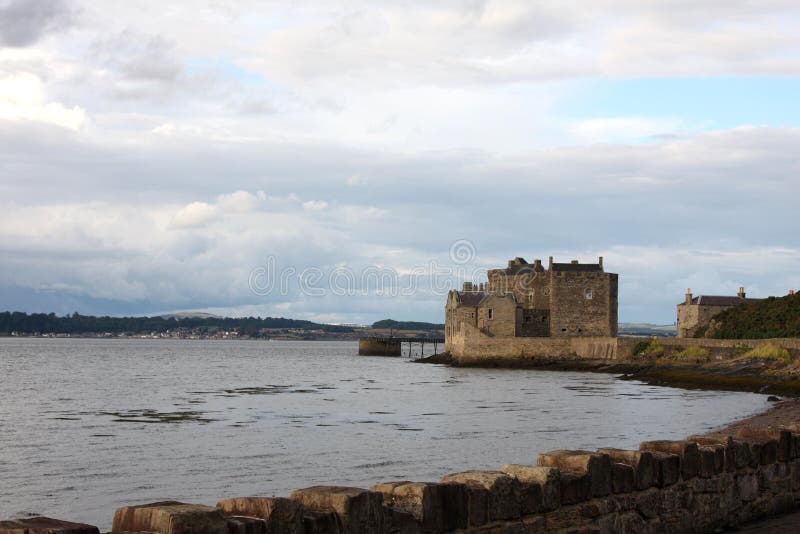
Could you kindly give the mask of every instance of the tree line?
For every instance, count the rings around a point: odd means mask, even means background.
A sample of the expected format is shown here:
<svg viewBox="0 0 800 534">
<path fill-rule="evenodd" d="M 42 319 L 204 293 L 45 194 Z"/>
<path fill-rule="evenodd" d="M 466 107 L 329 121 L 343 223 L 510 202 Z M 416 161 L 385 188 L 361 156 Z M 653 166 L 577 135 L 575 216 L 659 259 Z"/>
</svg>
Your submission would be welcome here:
<svg viewBox="0 0 800 534">
<path fill-rule="evenodd" d="M 256 336 L 261 329 L 287 329 L 322 330 L 328 332 L 353 332 L 351 327 L 316 323 L 311 321 L 268 317 L 219 318 L 213 317 L 124 317 L 94 316 L 75 313 L 71 315 L 59 316 L 53 313 L 38 313 L 10 312 L 0 312 L 0 332 L 9 335 L 13 332 L 24 334 L 92 334 L 109 333 L 116 334 L 161 333 L 179 328 L 210 330 L 235 330 L 244 335 Z"/>
</svg>

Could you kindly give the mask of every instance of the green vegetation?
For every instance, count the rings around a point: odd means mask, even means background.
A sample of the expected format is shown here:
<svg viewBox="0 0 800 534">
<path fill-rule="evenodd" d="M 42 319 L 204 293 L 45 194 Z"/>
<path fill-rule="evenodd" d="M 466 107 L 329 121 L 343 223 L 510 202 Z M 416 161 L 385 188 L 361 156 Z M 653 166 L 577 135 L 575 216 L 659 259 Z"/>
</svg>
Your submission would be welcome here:
<svg viewBox="0 0 800 534">
<path fill-rule="evenodd" d="M 383 319 L 372 324 L 372 329 L 383 329 L 406 330 L 444 330 L 445 325 L 425 322 L 403 321 L 398 321 L 390 319 Z"/>
<path fill-rule="evenodd" d="M 791 355 L 788 350 L 781 346 L 773 343 L 765 343 L 767 344 L 760 345 L 744 353 L 741 357 L 750 358 L 754 358 L 772 360 L 779 360 L 787 363 L 791 363 L 792 359 Z"/>
<path fill-rule="evenodd" d="M 212 333 L 218 330 L 235 330 L 244 335 L 258 337 L 261 329 L 287 329 L 320 330 L 327 332 L 353 332 L 352 328 L 348 327 L 315 323 L 310 321 L 268 317 L 264 318 L 257 317 L 235 318 L 203 317 L 170 318 L 158 317 L 107 317 L 85 316 L 77 313 L 67 316 L 60 317 L 54 314 L 28 314 L 20 312 L 1 312 L 0 317 L 0 334 L 10 335 L 13 331 L 22 334 L 92 334 L 105 333 L 118 334 L 161 333 L 179 328 L 196 329 L 204 333 Z"/>
<path fill-rule="evenodd" d="M 760 339 L 771 338 L 800 337 L 800 293 L 777 298 L 771 297 L 762 301 L 752 302 L 731 308 L 714 317 L 708 332 L 698 330 L 697 334 L 720 339 Z"/>
<path fill-rule="evenodd" d="M 644 357 L 657 357 L 663 355 L 664 351 L 664 348 L 656 338 L 649 341 L 641 341 L 634 347 L 633 356 L 635 357 L 639 356 Z"/>
<path fill-rule="evenodd" d="M 684 359 L 707 359 L 710 353 L 707 349 L 699 346 L 690 345 L 684 348 L 683 350 L 676 353 L 673 356 Z"/>
</svg>

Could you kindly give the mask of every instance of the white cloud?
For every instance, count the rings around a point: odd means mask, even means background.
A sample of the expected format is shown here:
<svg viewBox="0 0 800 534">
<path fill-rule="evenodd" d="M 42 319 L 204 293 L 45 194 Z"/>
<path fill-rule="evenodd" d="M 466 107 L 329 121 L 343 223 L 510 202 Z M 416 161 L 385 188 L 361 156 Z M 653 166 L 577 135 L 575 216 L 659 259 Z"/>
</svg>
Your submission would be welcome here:
<svg viewBox="0 0 800 534">
<path fill-rule="evenodd" d="M 205 202 L 193 202 L 178 210 L 171 224 L 176 228 L 197 228 L 205 225 L 216 217 L 217 213 L 217 207 Z"/>
<path fill-rule="evenodd" d="M 346 182 L 347 185 L 352 187 L 359 186 L 367 185 L 368 181 L 366 178 L 358 174 L 354 174 L 347 177 Z"/>
<path fill-rule="evenodd" d="M 52 124 L 72 130 L 80 130 L 86 119 L 86 114 L 84 110 L 76 106 L 68 108 L 60 103 L 48 101 L 44 90 L 44 86 L 41 79 L 35 75 L 27 72 L 5 73 L 0 72 L 0 119 L 23 120 L 40 122 Z"/>
</svg>

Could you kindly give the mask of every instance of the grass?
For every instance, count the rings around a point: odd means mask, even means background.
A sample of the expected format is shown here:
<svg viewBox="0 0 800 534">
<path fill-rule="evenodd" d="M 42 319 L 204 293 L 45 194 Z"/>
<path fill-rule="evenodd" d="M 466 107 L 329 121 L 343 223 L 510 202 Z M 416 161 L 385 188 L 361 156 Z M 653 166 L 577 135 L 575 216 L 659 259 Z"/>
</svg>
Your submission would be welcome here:
<svg viewBox="0 0 800 534">
<path fill-rule="evenodd" d="M 744 353 L 742 357 L 755 359 L 778 360 L 782 361 L 785 363 L 791 363 L 793 359 L 791 355 L 787 349 L 779 345 L 772 343 L 767 343 L 758 346 Z"/>
<path fill-rule="evenodd" d="M 674 356 L 679 358 L 686 359 L 708 359 L 710 352 L 705 348 L 693 345 L 689 345 L 682 350 L 674 354 Z"/>
</svg>

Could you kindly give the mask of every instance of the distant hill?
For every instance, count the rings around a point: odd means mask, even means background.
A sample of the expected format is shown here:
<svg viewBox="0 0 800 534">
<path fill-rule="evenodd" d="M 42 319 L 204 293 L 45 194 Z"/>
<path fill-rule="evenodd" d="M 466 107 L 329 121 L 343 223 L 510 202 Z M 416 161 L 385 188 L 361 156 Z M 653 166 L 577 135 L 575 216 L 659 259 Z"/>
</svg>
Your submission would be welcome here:
<svg viewBox="0 0 800 534">
<path fill-rule="evenodd" d="M 390 319 L 383 319 L 385 320 L 378 321 L 372 324 L 372 328 L 377 329 L 413 330 L 444 330 L 444 324 L 438 324 L 425 322 L 405 321 L 398 321 Z"/>
<path fill-rule="evenodd" d="M 186 312 L 177 312 L 169 314 L 164 314 L 157 316 L 166 319 L 177 319 L 179 320 L 191 318 L 209 319 L 207 318 L 218 319 L 224 318 L 221 316 L 203 312 L 194 312 L 188 311 Z"/>
<path fill-rule="evenodd" d="M 109 333 L 114 334 L 164 332 L 178 328 L 197 329 L 208 331 L 220 329 L 225 330 L 235 330 L 246 335 L 257 336 L 261 329 L 285 329 L 318 330 L 326 332 L 354 332 L 352 327 L 316 323 L 309 321 L 283 318 L 261 317 L 224 318 L 212 316 L 204 317 L 107 317 L 86 316 L 76 313 L 62 317 L 54 314 L 13 312 L 1 312 L 0 317 L 0 334 L 8 334 L 15 332 L 22 334 L 77 334 Z"/>
<path fill-rule="evenodd" d="M 696 336 L 723 339 L 755 339 L 793 337 L 800 337 L 800 294 L 795 294 L 782 297 L 770 297 L 760 301 L 750 302 L 728 309 L 714 317 L 708 327 L 702 327 L 697 330 Z"/>
<path fill-rule="evenodd" d="M 677 330 L 676 325 L 659 325 L 647 323 L 619 323 L 618 328 L 618 333 L 621 335 L 627 335 L 658 336 L 669 337 L 676 336 Z"/>
</svg>

